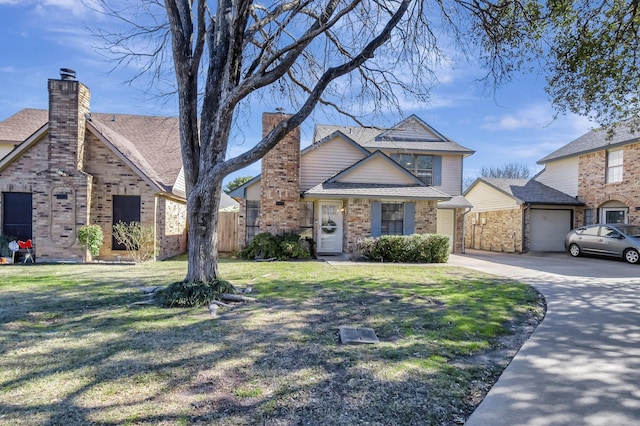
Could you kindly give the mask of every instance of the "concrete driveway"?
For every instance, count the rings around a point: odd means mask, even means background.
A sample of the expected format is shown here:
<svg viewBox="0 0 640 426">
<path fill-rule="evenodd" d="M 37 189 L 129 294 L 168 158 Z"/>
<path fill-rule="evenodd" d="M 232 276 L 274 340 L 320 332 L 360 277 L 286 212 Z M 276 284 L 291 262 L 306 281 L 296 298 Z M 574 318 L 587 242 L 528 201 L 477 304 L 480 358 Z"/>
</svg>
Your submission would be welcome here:
<svg viewBox="0 0 640 426">
<path fill-rule="evenodd" d="M 595 258 L 572 258 L 564 253 L 515 255 L 469 251 L 466 255 L 452 255 L 448 263 L 517 279 L 533 285 L 544 295 L 547 301 L 547 313 L 545 319 L 521 349 L 484 400 L 467 422 L 466 426 L 535 425 L 545 426 L 554 425 L 640 425 L 640 278 L 640 265 L 631 265 L 615 260 Z"/>
</svg>

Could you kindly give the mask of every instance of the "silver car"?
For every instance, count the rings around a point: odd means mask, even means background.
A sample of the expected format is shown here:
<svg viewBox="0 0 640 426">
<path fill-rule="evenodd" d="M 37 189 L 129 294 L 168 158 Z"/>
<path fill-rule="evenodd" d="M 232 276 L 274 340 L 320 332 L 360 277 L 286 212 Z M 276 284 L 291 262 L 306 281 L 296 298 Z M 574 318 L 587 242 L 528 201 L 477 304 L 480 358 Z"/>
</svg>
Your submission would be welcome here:
<svg viewBox="0 0 640 426">
<path fill-rule="evenodd" d="M 576 257 L 582 254 L 592 254 L 617 257 L 621 257 L 629 263 L 634 264 L 640 262 L 640 226 L 636 225 L 622 224 L 595 224 L 574 229 L 566 236 L 564 244 L 566 248 L 572 256 Z"/>
</svg>

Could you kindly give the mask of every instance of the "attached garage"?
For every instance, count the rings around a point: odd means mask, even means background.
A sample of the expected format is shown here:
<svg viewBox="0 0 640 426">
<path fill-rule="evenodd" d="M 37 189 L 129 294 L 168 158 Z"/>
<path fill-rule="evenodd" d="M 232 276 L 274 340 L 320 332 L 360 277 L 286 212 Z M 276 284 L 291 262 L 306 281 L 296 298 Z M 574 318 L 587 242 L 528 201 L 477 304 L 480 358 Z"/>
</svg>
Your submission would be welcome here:
<svg viewBox="0 0 640 426">
<path fill-rule="evenodd" d="M 564 251 L 564 237 L 572 228 L 572 210 L 542 209 L 537 209 L 531 208 L 530 213 L 530 240 L 529 251 Z"/>
<path fill-rule="evenodd" d="M 525 253 L 529 251 L 550 252 L 564 251 L 564 237 L 572 229 L 575 218 L 581 216 L 584 204 L 576 198 L 549 187 L 533 179 L 478 178 L 463 195 L 474 205 L 470 213 L 465 216 L 465 228 L 467 232 L 465 243 L 468 248 L 495 251 Z"/>
</svg>

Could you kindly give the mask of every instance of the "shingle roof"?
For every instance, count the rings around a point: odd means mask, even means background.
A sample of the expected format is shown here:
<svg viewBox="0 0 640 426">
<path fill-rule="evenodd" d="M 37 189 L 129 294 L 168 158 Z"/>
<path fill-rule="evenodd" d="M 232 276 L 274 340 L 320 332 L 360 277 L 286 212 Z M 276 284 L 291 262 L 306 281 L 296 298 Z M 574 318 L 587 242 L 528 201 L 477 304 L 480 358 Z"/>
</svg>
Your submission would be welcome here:
<svg viewBox="0 0 640 426">
<path fill-rule="evenodd" d="M 48 119 L 48 110 L 32 109 L 28 108 L 20 111 L 1 122 L 0 123 L 0 141 L 19 143 L 25 140 L 34 133 L 46 123 Z"/>
<path fill-rule="evenodd" d="M 179 138 L 178 118 L 172 117 L 161 117 L 120 114 L 92 113 L 88 127 L 96 131 L 106 139 L 142 173 L 161 188 L 170 192 L 182 165 Z M 24 109 L 0 123 L 0 140 L 20 142 L 24 141 L 36 131 L 46 125 L 48 121 L 48 110 Z"/>
<path fill-rule="evenodd" d="M 347 197 L 370 198 L 392 198 L 415 199 L 424 199 L 445 201 L 451 199 L 451 196 L 432 187 L 424 186 L 389 185 L 385 184 L 358 183 L 324 182 L 304 192 L 304 196 L 321 196 L 325 198 L 338 197 L 342 198 Z"/>
<path fill-rule="evenodd" d="M 321 140 L 334 133 L 339 131 L 360 145 L 372 151 L 377 149 L 406 151 L 445 152 L 471 155 L 474 151 L 462 146 L 438 132 L 416 116 L 412 115 L 389 129 L 382 128 L 349 126 L 317 125 L 315 129 L 315 140 Z M 418 128 L 420 132 L 406 132 L 403 126 Z"/>
<path fill-rule="evenodd" d="M 547 186 L 533 179 L 486 178 L 479 178 L 479 181 L 483 181 L 496 188 L 517 200 L 521 203 L 532 204 L 567 205 L 583 205 L 585 204 L 572 197 L 562 192 Z"/>
<path fill-rule="evenodd" d="M 640 140 L 640 134 L 632 132 L 630 127 L 624 124 L 620 124 L 614 130 L 612 135 L 608 134 L 606 129 L 595 129 L 581 136 L 541 159 L 536 163 L 541 164 L 549 161 L 600 150 L 627 144 Z"/>
</svg>

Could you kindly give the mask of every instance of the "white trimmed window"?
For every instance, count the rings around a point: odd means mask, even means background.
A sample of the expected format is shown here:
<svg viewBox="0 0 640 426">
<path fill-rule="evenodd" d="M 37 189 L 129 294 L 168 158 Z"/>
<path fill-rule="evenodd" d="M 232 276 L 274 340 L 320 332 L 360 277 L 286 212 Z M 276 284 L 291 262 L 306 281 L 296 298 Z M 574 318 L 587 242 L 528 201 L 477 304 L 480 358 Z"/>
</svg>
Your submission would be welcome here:
<svg viewBox="0 0 640 426">
<path fill-rule="evenodd" d="M 613 183 L 622 181 L 623 173 L 623 150 L 617 150 L 615 151 L 609 151 L 607 158 L 607 183 Z"/>
</svg>

